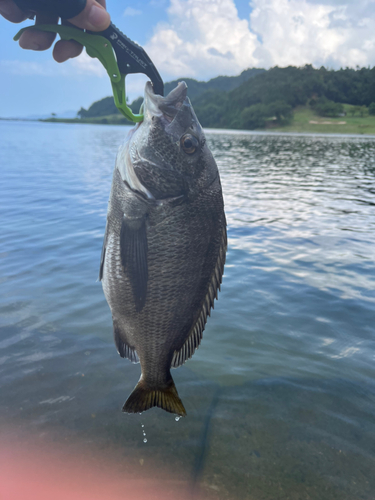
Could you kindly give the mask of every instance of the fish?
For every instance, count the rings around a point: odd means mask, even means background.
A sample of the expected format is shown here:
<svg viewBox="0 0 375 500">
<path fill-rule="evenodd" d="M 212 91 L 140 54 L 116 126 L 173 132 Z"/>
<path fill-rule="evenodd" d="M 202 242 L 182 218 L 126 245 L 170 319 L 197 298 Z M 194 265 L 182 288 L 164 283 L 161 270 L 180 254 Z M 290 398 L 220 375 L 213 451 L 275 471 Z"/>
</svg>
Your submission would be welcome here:
<svg viewBox="0 0 375 500">
<path fill-rule="evenodd" d="M 177 368 L 191 357 L 200 344 L 207 320 L 221 286 L 227 248 L 227 235 L 223 196 L 218 168 L 206 141 L 205 135 L 187 95 L 187 85 L 182 81 L 165 97 L 155 94 L 149 81 L 145 87 L 143 110 L 144 118 L 129 133 L 117 154 L 108 206 L 106 226 L 101 257 L 99 277 L 112 314 L 114 341 L 119 355 L 141 365 L 141 375 L 138 383 L 126 401 L 122 410 L 127 413 L 141 413 L 155 406 L 180 416 L 185 416 L 186 412 L 171 375 L 171 368 Z"/>
</svg>

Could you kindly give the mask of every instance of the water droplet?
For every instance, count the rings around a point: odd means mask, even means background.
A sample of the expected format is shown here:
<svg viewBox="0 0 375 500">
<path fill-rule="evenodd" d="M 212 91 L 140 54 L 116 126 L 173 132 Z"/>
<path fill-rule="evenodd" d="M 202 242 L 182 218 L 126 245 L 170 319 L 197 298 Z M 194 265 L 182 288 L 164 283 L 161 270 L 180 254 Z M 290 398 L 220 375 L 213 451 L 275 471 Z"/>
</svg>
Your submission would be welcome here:
<svg viewBox="0 0 375 500">
<path fill-rule="evenodd" d="M 145 443 L 147 442 L 146 433 L 144 428 L 144 424 L 141 424 L 141 426 L 143 437 L 143 442 Z"/>
<path fill-rule="evenodd" d="M 178 420 L 182 417 L 178 416 L 175 416 L 175 421 L 180 421 Z"/>
</svg>

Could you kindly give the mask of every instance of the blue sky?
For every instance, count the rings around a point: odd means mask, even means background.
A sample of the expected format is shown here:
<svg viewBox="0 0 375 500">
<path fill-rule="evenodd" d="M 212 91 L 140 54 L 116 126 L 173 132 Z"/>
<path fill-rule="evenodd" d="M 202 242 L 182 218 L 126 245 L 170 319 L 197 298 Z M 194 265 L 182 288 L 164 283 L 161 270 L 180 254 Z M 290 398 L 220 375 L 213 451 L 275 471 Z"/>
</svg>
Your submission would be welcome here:
<svg viewBox="0 0 375 500">
<path fill-rule="evenodd" d="M 312 64 L 317 67 L 324 65 L 332 68 L 375 65 L 375 0 L 254 0 L 250 2 L 246 0 L 142 0 L 132 4 L 117 0 L 107 0 L 107 7 L 114 23 L 128 36 L 146 48 L 165 81 L 182 77 L 192 77 L 204 80 L 220 75 L 234 75 L 249 67 L 264 67 Z M 88 107 L 92 102 L 111 94 L 110 81 L 99 63 L 84 55 L 60 65 L 52 60 L 51 50 L 44 52 L 23 51 L 12 38 L 18 29 L 31 23 L 26 21 L 20 25 L 11 24 L 0 17 L 0 117 L 10 117 L 51 114 Z M 142 94 L 145 77 L 128 77 L 127 92 L 131 100 Z"/>
</svg>

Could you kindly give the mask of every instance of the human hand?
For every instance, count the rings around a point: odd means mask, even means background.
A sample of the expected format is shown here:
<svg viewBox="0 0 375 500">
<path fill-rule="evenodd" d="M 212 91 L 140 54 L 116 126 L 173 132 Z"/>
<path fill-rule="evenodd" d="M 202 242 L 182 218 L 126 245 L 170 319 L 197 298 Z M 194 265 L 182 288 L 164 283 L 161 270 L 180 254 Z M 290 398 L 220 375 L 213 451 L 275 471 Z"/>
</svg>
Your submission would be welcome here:
<svg viewBox="0 0 375 500">
<path fill-rule="evenodd" d="M 82 29 L 86 29 L 92 31 L 103 31 L 110 25 L 110 17 L 108 13 L 105 9 L 106 5 L 106 0 L 87 0 L 85 8 L 80 14 L 68 20 L 62 20 L 62 24 L 66 25 L 70 24 Z M 36 50 L 45 50 L 51 47 L 57 34 L 47 32 L 26 30 L 21 36 L 19 40 L 19 44 L 23 49 Z M 83 47 L 78 42 L 71 40 L 60 40 L 54 45 L 53 55 L 54 59 L 60 63 L 77 56 L 82 52 Z M 12 22 L 17 23 L 21 22 L 28 18 L 28 13 L 20 10 L 13 0 L 0 0 L 0 13 L 3 17 Z M 58 17 L 48 14 L 36 13 L 35 25 L 42 24 L 58 24 Z"/>
</svg>

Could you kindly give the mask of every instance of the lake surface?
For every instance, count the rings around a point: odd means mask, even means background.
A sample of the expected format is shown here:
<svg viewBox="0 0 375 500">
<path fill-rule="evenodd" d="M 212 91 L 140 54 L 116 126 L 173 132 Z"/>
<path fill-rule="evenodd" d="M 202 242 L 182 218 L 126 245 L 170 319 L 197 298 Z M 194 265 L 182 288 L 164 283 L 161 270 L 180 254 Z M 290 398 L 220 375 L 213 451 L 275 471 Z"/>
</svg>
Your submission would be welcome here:
<svg viewBox="0 0 375 500">
<path fill-rule="evenodd" d="M 139 415 L 124 415 L 120 409 L 139 378 L 140 367 L 120 358 L 113 343 L 111 315 L 97 277 L 115 154 L 128 129 L 124 127 L 11 122 L 0 122 L 0 242 L 0 431 L 12 432 L 22 444 L 32 435 L 40 443 L 50 439 L 57 447 L 96 446 L 96 459 L 103 468 L 115 458 L 119 471 L 124 464 L 156 476 L 162 468 L 167 475 L 165 486 L 178 484 L 193 497 L 233 499 L 375 499 L 375 139 L 362 137 L 304 136 L 207 132 L 207 140 L 220 168 L 228 223 L 229 248 L 221 292 L 197 353 L 172 375 L 189 416 L 176 422 L 173 415 L 154 409 Z"/>
</svg>

